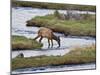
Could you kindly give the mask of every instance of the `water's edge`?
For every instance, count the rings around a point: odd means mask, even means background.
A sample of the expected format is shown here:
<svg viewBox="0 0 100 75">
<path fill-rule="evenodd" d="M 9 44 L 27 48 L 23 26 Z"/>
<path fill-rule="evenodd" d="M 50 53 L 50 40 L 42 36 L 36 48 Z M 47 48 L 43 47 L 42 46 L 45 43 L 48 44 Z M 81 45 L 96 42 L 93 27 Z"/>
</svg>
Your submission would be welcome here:
<svg viewBox="0 0 100 75">
<path fill-rule="evenodd" d="M 75 64 L 70 65 L 66 65 L 54 66 L 49 66 L 37 67 L 33 67 L 21 69 L 17 69 L 13 71 L 12 70 L 12 74 L 23 74 L 26 73 L 24 74 L 31 73 L 37 73 L 41 72 L 39 73 L 46 72 L 52 72 L 65 71 L 71 71 L 84 70 L 91 70 L 96 69 L 96 67 L 95 63 L 88 63 L 86 64 L 81 64 L 73 65 Z"/>
<path fill-rule="evenodd" d="M 15 58 L 18 54 L 23 53 L 25 57 L 31 57 L 44 55 L 51 56 L 51 55 L 55 56 L 59 55 L 61 56 L 69 52 L 72 47 L 76 47 L 85 46 L 93 44 L 95 44 L 95 38 L 88 37 L 84 37 L 70 36 L 67 37 L 61 34 L 57 33 L 54 34 L 58 34 L 56 35 L 61 36 L 61 48 L 57 48 L 56 49 L 57 45 L 56 41 L 54 41 L 54 48 L 50 49 L 47 49 L 48 43 L 47 44 L 47 39 L 43 39 L 42 42 L 44 45 L 42 49 L 36 50 L 26 50 L 12 51 L 12 58 Z M 28 8 L 24 8 L 18 7 L 18 9 L 12 8 L 12 35 L 24 36 L 28 38 L 32 38 L 36 37 L 37 33 L 37 31 L 40 29 L 37 27 L 26 27 L 26 21 L 36 16 L 42 16 L 47 14 L 51 14 L 55 11 L 53 10 L 44 10 L 38 9 Z M 12 71 L 12 74 L 30 73 L 48 72 L 63 71 L 81 70 L 88 69 L 94 69 L 96 68 L 95 63 L 90 63 L 86 64 L 82 64 L 72 65 L 68 65 L 52 66 L 46 66 L 35 68 L 33 67 L 29 68 L 19 69 Z M 66 13 L 64 11 L 58 10 L 62 13 Z M 82 13 L 86 13 L 84 12 L 79 12 Z M 92 12 L 91 14 L 93 14 Z"/>
</svg>

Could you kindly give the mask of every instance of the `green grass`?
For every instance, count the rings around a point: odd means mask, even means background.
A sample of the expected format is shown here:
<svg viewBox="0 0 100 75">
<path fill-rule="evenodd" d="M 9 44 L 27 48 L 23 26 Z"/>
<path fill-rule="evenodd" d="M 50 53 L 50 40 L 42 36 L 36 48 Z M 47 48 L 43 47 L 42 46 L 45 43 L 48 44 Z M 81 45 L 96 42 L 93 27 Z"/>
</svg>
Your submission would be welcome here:
<svg viewBox="0 0 100 75">
<path fill-rule="evenodd" d="M 92 46 L 81 48 L 76 48 L 69 52 L 69 53 L 62 56 L 41 56 L 26 58 L 16 58 L 12 59 L 12 70 L 13 70 L 21 68 L 37 67 L 48 66 L 54 66 L 61 65 L 76 64 L 91 63 L 96 61 L 96 55 L 95 57 L 96 53 L 95 46 L 94 45 Z"/>
<path fill-rule="evenodd" d="M 27 37 L 21 36 L 12 36 L 12 50 L 18 50 L 22 49 L 20 50 L 31 49 L 37 49 L 43 47 L 41 46 L 43 45 L 38 42 L 34 40 L 26 38 Z"/>
<path fill-rule="evenodd" d="M 82 10 L 87 11 L 87 10 L 90 11 L 96 11 L 96 6 L 90 5 L 84 5 L 70 4 L 66 4 L 62 3 L 64 4 L 59 3 L 55 3 L 41 2 L 27 1 L 22 1 L 12 0 L 12 6 L 15 7 L 29 7 L 38 8 L 51 9 L 62 9 L 66 10 L 69 9 L 73 10 L 77 10 L 84 11 Z"/>
<path fill-rule="evenodd" d="M 42 17 L 38 16 L 32 19 L 27 21 L 27 26 L 32 26 L 45 27 L 49 28 L 56 32 L 60 32 L 65 34 L 66 35 L 68 33 L 70 33 L 70 35 L 83 36 L 94 36 L 92 37 L 96 36 L 95 28 L 96 30 L 95 25 L 96 27 L 95 22 L 95 15 L 88 15 L 90 16 L 86 19 L 80 20 L 66 20 L 56 19 L 58 18 L 53 15 L 48 15 L 44 16 L 40 16 Z"/>
</svg>

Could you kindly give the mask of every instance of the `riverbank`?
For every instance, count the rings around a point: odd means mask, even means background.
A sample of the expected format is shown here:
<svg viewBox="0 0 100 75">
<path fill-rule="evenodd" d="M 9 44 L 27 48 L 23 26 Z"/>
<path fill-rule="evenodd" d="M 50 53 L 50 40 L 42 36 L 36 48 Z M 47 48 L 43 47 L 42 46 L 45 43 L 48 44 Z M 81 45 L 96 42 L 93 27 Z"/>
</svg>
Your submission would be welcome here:
<svg viewBox="0 0 100 75">
<path fill-rule="evenodd" d="M 12 7 L 31 7 L 36 8 L 40 8 L 44 9 L 42 8 L 47 9 L 55 9 L 68 10 L 69 9 L 74 10 L 85 11 L 89 10 L 87 11 L 91 11 L 95 12 L 96 10 L 96 6 L 91 5 L 93 6 L 90 5 L 86 5 L 72 4 L 66 4 L 62 3 L 64 4 L 59 3 L 55 3 L 41 2 L 27 1 L 22 1 L 12 0 Z"/>
<path fill-rule="evenodd" d="M 12 36 L 12 50 L 20 50 L 33 49 L 40 49 L 42 46 L 42 44 L 32 39 L 29 39 L 23 36 Z"/>
<path fill-rule="evenodd" d="M 64 65 L 77 64 L 81 64 L 95 62 L 96 60 L 96 55 L 95 57 L 96 52 L 95 47 L 93 44 L 92 46 L 81 48 L 76 48 L 71 51 L 68 53 L 62 56 L 41 56 L 26 58 L 16 58 L 12 59 L 12 70 L 23 68 L 35 67 L 50 66 Z"/>
<path fill-rule="evenodd" d="M 95 28 L 96 30 L 95 25 L 96 27 L 95 23 L 96 25 L 95 20 L 95 15 L 88 15 L 87 19 L 77 20 L 64 20 L 58 19 L 58 18 L 53 15 L 55 14 L 49 15 L 51 14 L 44 16 L 38 16 L 34 18 L 33 18 L 30 20 L 28 20 L 26 25 L 29 26 L 44 27 L 46 27 L 52 29 L 53 31 L 62 33 L 66 35 L 77 36 L 88 36 L 95 37 L 96 36 L 96 32 Z"/>
</svg>

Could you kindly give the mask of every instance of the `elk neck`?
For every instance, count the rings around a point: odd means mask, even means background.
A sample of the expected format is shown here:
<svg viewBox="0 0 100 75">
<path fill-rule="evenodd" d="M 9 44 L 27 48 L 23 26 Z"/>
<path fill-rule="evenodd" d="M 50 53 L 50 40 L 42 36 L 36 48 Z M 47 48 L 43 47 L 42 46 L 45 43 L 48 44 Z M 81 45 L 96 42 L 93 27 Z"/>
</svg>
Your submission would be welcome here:
<svg viewBox="0 0 100 75">
<path fill-rule="evenodd" d="M 53 34 L 53 39 L 57 41 L 57 36 Z"/>
</svg>

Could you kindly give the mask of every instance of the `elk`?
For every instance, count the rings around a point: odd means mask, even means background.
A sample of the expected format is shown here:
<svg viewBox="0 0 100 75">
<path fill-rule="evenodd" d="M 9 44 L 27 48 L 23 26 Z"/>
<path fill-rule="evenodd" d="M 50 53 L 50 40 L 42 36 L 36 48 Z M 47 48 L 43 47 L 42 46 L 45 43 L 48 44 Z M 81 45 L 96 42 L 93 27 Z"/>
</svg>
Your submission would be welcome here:
<svg viewBox="0 0 100 75">
<path fill-rule="evenodd" d="M 51 29 L 43 27 L 40 27 L 39 32 L 38 30 L 38 35 L 33 39 L 35 40 L 40 37 L 39 42 L 41 42 L 43 38 L 47 38 L 48 40 L 48 49 L 50 46 L 50 40 L 52 45 L 51 47 L 53 47 L 53 40 L 57 41 L 57 42 L 59 46 L 57 47 L 60 47 L 60 37 L 53 34 L 53 31 Z"/>
</svg>

